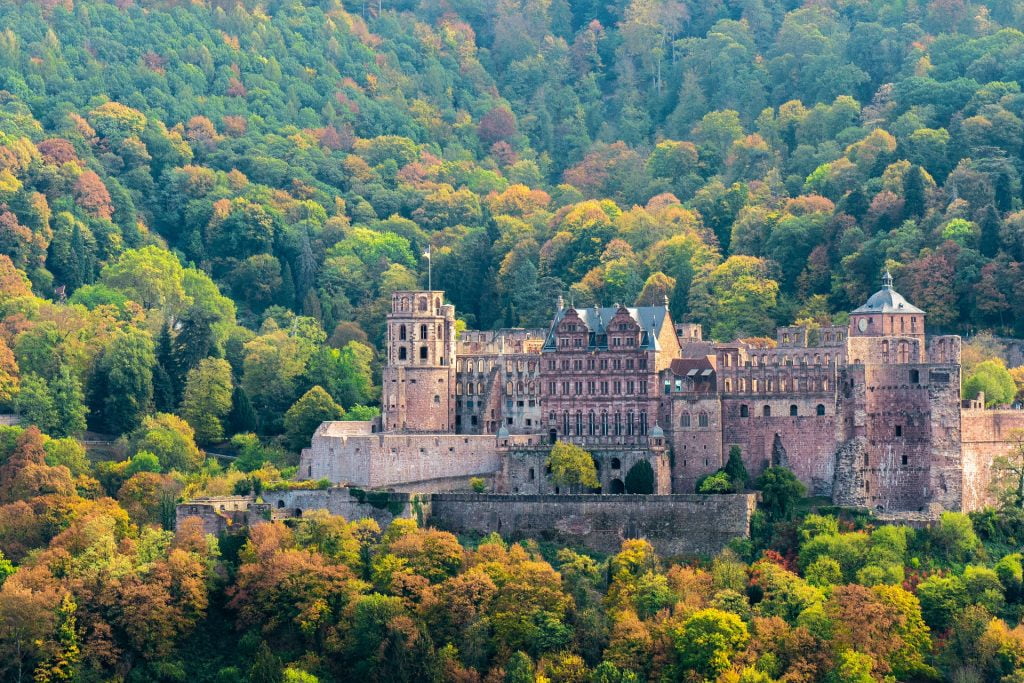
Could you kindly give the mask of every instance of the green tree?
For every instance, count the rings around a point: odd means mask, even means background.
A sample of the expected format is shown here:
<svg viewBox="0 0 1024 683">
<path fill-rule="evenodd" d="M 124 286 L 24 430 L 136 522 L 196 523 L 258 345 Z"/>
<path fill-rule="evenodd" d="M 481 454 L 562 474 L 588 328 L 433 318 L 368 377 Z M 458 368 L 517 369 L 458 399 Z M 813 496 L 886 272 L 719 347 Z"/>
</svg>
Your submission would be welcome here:
<svg viewBox="0 0 1024 683">
<path fill-rule="evenodd" d="M 59 681 L 79 681 L 81 652 L 78 642 L 77 620 L 75 614 L 78 607 L 70 593 L 65 593 L 57 610 L 57 625 L 54 637 L 54 649 L 51 655 L 37 666 L 33 674 L 35 683 L 53 683 Z"/>
<path fill-rule="evenodd" d="M 326 391 L 320 386 L 314 386 L 288 409 L 284 417 L 285 433 L 289 447 L 296 451 L 308 445 L 313 434 L 322 422 L 342 419 L 344 415 L 344 409 L 336 403 Z"/>
<path fill-rule="evenodd" d="M 89 403 L 95 416 L 98 428 L 116 434 L 128 432 L 138 427 L 149 408 L 153 397 L 153 382 L 152 369 L 155 363 L 153 341 L 147 333 L 135 330 L 117 332 L 99 358 L 90 386 Z"/>
<path fill-rule="evenodd" d="M 194 428 L 196 441 L 201 444 L 209 444 L 223 439 L 224 435 L 223 419 L 232 408 L 232 387 L 231 368 L 228 362 L 222 359 L 206 358 L 188 372 L 181 409 L 182 417 Z"/>
<path fill-rule="evenodd" d="M 266 641 L 261 641 L 260 645 L 256 652 L 253 662 L 248 672 L 248 683 L 283 683 L 283 665 L 281 659 L 273 653 Z"/>
<path fill-rule="evenodd" d="M 14 402 L 14 407 L 26 423 L 35 425 L 45 432 L 49 432 L 56 428 L 59 417 L 54 398 L 45 380 L 40 376 L 27 372 L 21 379 L 20 388 Z"/>
<path fill-rule="evenodd" d="M 749 637 L 746 626 L 737 615 L 716 609 L 710 608 L 697 611 L 687 618 L 683 625 L 669 628 L 669 635 L 678 664 L 682 671 L 693 670 L 706 679 L 714 680 L 731 666 L 731 658 L 745 646 Z"/>
<path fill-rule="evenodd" d="M 552 446 L 547 461 L 547 466 L 550 470 L 552 481 L 556 486 L 575 488 L 597 488 L 600 484 L 592 455 L 581 447 L 565 442 L 559 441 Z"/>
<path fill-rule="evenodd" d="M 971 399 L 978 398 L 980 394 L 984 393 L 985 406 L 990 407 L 1011 403 L 1017 394 L 1017 388 L 1012 376 L 1001 359 L 991 359 L 979 363 L 968 377 L 964 380 L 963 391 L 965 397 Z"/>
<path fill-rule="evenodd" d="M 104 268 L 100 276 L 100 284 L 121 292 L 130 299 L 135 300 L 146 308 L 161 309 L 173 314 L 179 311 L 186 298 L 183 282 L 184 271 L 179 261 L 172 253 L 155 246 L 148 246 L 137 250 L 127 250 L 114 262 Z"/>
<path fill-rule="evenodd" d="M 84 401 L 84 394 L 78 378 L 73 375 L 68 367 L 64 364 L 59 371 L 57 376 L 50 385 L 56 412 L 56 422 L 53 429 L 49 433 L 54 436 L 67 436 L 79 434 L 87 429 L 86 416 L 87 411 Z"/>
<path fill-rule="evenodd" d="M 517 651 L 510 656 L 505 666 L 505 683 L 534 683 L 535 679 L 533 662 L 527 654 L 521 651 Z"/>
<path fill-rule="evenodd" d="M 188 423 L 173 414 L 158 413 L 154 416 L 147 416 L 142 423 L 130 436 L 129 445 L 133 453 L 147 451 L 156 455 L 163 468 L 168 471 L 173 470 L 184 472 L 196 471 L 203 463 L 205 456 L 196 445 L 194 431 Z"/>
<path fill-rule="evenodd" d="M 762 492 L 762 501 L 769 519 L 776 520 L 789 519 L 793 514 L 796 502 L 806 494 L 806 488 L 789 469 L 781 466 L 772 466 L 765 470 L 755 483 L 755 488 Z"/>
<path fill-rule="evenodd" d="M 626 493 L 635 494 L 654 494 L 655 477 L 653 469 L 648 461 L 644 460 L 640 460 L 631 467 L 627 473 L 624 481 Z"/>
<path fill-rule="evenodd" d="M 723 470 L 733 484 L 735 489 L 739 491 L 743 491 L 749 483 L 749 475 L 743 461 L 741 448 L 737 445 L 730 446 L 728 460 Z"/>
</svg>

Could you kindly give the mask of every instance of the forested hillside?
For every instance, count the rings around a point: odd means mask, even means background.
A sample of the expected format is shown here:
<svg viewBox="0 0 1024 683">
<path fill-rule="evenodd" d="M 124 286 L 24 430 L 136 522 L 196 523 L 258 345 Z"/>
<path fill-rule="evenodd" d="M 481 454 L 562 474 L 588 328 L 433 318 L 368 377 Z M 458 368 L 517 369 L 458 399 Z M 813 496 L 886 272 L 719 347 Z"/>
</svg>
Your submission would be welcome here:
<svg viewBox="0 0 1024 683">
<path fill-rule="evenodd" d="M 577 305 L 669 301 L 674 319 L 700 322 L 715 340 L 769 335 L 776 324 L 824 324 L 863 302 L 889 267 L 901 292 L 927 312 L 930 331 L 1024 336 L 1024 0 L 324 0 L 320 2 L 12 0 L 0 3 L 0 413 L 19 413 L 24 427 L 0 427 L 0 679 L 15 681 L 532 681 L 622 683 L 645 680 L 865 683 L 874 680 L 1020 683 L 1024 678 L 1021 497 L 1008 489 L 999 512 L 947 516 L 935 529 L 915 531 L 794 511 L 795 490 L 777 491 L 757 520 L 752 541 L 716 558 L 662 560 L 640 541 L 610 559 L 449 535 L 400 522 L 389 529 L 317 515 L 217 542 L 191 525 L 172 538 L 174 503 L 184 497 L 290 488 L 296 453 L 323 419 L 366 419 L 376 414 L 379 355 L 391 291 L 426 286 L 429 248 L 434 281 L 471 327 L 547 326 L 560 292 Z M 991 401 L 1010 402 L 1019 391 L 987 341 L 964 355 Z M 202 447 L 238 457 L 219 464 Z"/>
</svg>

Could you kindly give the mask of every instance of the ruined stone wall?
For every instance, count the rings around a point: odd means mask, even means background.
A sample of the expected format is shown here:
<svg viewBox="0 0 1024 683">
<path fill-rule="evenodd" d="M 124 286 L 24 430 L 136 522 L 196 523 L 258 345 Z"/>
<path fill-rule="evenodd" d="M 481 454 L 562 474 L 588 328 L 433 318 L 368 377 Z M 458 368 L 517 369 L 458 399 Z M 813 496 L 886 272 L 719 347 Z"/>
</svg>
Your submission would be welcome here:
<svg viewBox="0 0 1024 683">
<path fill-rule="evenodd" d="M 467 479 L 474 476 L 491 476 L 500 471 L 503 452 L 492 435 L 422 434 L 322 435 L 316 433 L 309 448 L 303 451 L 297 476 L 305 480 L 325 478 L 334 483 L 376 488 L 402 487 L 406 490 L 432 490 L 431 482 Z"/>
<path fill-rule="evenodd" d="M 534 538 L 581 546 L 603 553 L 613 553 L 619 550 L 622 540 L 630 538 L 646 538 L 662 556 L 670 556 L 717 553 L 735 537 L 748 537 L 750 520 L 756 506 L 756 497 L 751 494 L 723 495 L 677 495 L 663 496 L 625 495 L 617 496 L 595 495 L 557 496 L 513 495 L 436 494 L 432 497 L 430 524 L 455 533 L 498 533 L 511 538 Z"/>
<path fill-rule="evenodd" d="M 963 444 L 963 510 L 975 510 L 994 503 L 990 488 L 991 478 L 991 463 L 994 458 L 1006 454 L 1010 447 L 1011 432 L 1024 428 L 1024 411 L 1010 410 L 962 410 L 961 415 L 961 425 Z"/>
<path fill-rule="evenodd" d="M 937 503 L 946 509 L 959 510 L 962 505 L 962 470 L 960 436 L 959 366 L 903 363 L 889 364 L 872 363 L 850 367 L 841 380 L 842 444 L 837 454 L 834 498 L 837 503 L 862 506 L 881 511 L 916 511 Z M 861 337 L 856 354 L 877 358 L 882 340 Z"/>
<path fill-rule="evenodd" d="M 693 493 L 697 479 L 706 474 L 713 473 L 724 464 L 722 448 L 722 425 L 721 402 L 717 395 L 703 396 L 696 394 L 674 393 L 663 401 L 662 418 L 661 422 L 666 433 L 666 439 L 672 454 L 672 491 L 678 494 Z"/>
<path fill-rule="evenodd" d="M 813 495 L 831 495 L 833 483 L 837 426 L 837 406 L 835 393 L 819 393 L 807 395 L 787 395 L 769 394 L 737 396 L 722 401 L 723 420 L 722 445 L 723 458 L 727 459 L 731 446 L 738 445 L 742 451 L 744 463 L 751 477 L 757 477 L 771 464 L 781 464 L 789 467 Z M 773 453 L 778 458 L 781 462 L 773 462 Z"/>
<path fill-rule="evenodd" d="M 373 519 L 383 528 L 396 518 L 416 519 L 420 524 L 425 523 L 429 515 L 431 497 L 406 493 L 367 491 L 358 488 L 336 487 L 324 490 L 295 490 L 275 492 L 265 492 L 262 496 L 276 516 L 282 514 L 288 517 L 299 517 L 312 510 L 325 510 L 332 514 L 341 516 L 348 520 L 354 520 L 368 518 Z"/>
<path fill-rule="evenodd" d="M 663 449 L 654 450 L 641 448 L 622 447 L 618 448 L 590 448 L 598 471 L 601 493 L 622 493 L 626 477 L 631 468 L 642 460 L 650 464 L 655 476 L 654 493 L 667 494 L 672 492 L 670 459 Z M 551 480 L 546 467 L 551 448 L 512 448 L 505 458 L 499 489 L 500 493 L 521 494 L 553 494 L 564 493 Z"/>
</svg>

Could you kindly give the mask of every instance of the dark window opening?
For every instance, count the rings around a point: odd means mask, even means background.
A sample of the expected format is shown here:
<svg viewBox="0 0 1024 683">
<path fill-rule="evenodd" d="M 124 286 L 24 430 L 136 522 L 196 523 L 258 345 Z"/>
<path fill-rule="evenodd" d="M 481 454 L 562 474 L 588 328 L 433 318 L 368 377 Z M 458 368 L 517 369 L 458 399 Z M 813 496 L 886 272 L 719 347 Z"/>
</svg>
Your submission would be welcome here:
<svg viewBox="0 0 1024 683">
<path fill-rule="evenodd" d="M 401 347 L 400 349 L 399 347 L 399 352 L 398 356 L 399 360 L 406 360 L 407 358 L 407 350 L 405 347 Z"/>
<path fill-rule="evenodd" d="M 748 406 L 744 404 L 740 406 L 740 417 L 744 417 L 744 418 L 749 416 L 749 411 Z"/>
<path fill-rule="evenodd" d="M 898 437 L 902 437 L 903 433 L 903 429 L 902 426 L 897 425 L 895 428 L 895 436 Z"/>
<path fill-rule="evenodd" d="M 816 407 L 816 414 L 819 416 L 824 416 L 826 413 L 825 406 L 822 404 L 818 404 Z"/>
<path fill-rule="evenodd" d="M 421 346 L 420 348 L 419 355 L 420 359 L 424 360 L 428 358 L 428 347 L 426 346 Z"/>
<path fill-rule="evenodd" d="M 798 416 L 798 406 L 794 404 L 790 406 L 790 416 Z"/>
<path fill-rule="evenodd" d="M 771 410 L 770 406 L 766 405 L 763 408 L 763 416 L 766 417 L 770 417 L 771 415 Z"/>
</svg>

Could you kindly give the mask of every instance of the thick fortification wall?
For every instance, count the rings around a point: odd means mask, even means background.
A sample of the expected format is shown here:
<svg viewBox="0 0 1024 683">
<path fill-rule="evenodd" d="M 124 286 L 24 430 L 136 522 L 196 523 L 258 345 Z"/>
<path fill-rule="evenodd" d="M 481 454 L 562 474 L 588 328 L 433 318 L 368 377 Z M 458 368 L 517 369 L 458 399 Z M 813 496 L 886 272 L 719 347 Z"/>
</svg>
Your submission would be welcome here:
<svg viewBox="0 0 1024 683">
<path fill-rule="evenodd" d="M 401 487 L 404 491 L 437 490 L 438 481 L 466 480 L 474 476 L 491 477 L 500 471 L 502 454 L 494 436 L 445 434 L 423 435 L 390 434 L 350 435 L 318 432 L 314 436 L 310 447 L 303 451 L 298 472 L 298 478 L 314 480 L 324 478 L 336 483 L 372 488 Z"/>
<path fill-rule="evenodd" d="M 430 524 L 457 533 L 498 533 L 511 538 L 534 538 L 580 545 L 604 553 L 617 552 L 623 539 L 643 538 L 651 542 L 659 553 L 666 556 L 715 553 L 721 550 L 734 538 L 748 536 L 750 520 L 756 506 L 756 496 L 752 494 L 722 495 L 507 495 L 435 494 L 432 498 Z"/>
<path fill-rule="evenodd" d="M 1011 433 L 1015 430 L 1024 429 L 1024 411 L 1010 410 L 963 410 L 961 414 L 963 477 L 964 510 L 974 510 L 993 503 L 991 487 L 991 463 L 994 458 L 1006 454 L 1011 448 Z"/>
</svg>

